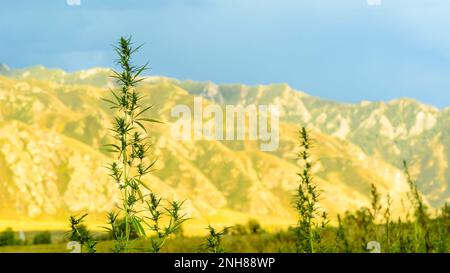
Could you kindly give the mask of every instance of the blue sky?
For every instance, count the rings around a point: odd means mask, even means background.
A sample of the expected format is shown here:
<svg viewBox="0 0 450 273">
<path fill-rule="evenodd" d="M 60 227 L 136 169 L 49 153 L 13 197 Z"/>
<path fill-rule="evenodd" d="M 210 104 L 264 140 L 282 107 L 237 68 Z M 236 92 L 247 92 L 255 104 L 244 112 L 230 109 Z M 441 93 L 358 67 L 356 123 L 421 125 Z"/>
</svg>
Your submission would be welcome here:
<svg viewBox="0 0 450 273">
<path fill-rule="evenodd" d="M 450 107 L 450 0 L 381 0 L 380 6 L 369 6 L 365 0 L 133 0 L 126 1 L 81 0 L 81 5 L 68 5 L 66 0 L 52 0 L 42 1 L 16 0 L 2 1 L 0 12 L 0 63 L 5 63 L 12 67 L 21 67 L 40 64 L 50 67 L 59 67 L 70 71 L 99 66 L 114 66 L 114 57 L 111 45 L 122 35 L 132 35 L 137 42 L 146 44 L 137 57 L 142 63 L 149 61 L 152 68 L 151 74 L 170 76 L 182 79 L 209 80 L 219 83 L 263 84 L 285 82 L 297 89 L 305 91 L 313 95 L 344 102 L 357 102 L 361 100 L 385 100 L 408 96 L 439 107 Z"/>
</svg>

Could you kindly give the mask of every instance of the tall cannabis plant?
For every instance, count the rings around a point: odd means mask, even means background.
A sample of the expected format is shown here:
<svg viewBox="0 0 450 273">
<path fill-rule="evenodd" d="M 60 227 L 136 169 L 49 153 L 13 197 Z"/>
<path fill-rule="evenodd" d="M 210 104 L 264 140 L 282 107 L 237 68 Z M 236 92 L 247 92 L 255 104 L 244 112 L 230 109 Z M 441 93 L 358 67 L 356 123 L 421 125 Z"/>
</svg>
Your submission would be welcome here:
<svg viewBox="0 0 450 273">
<path fill-rule="evenodd" d="M 116 160 L 109 165 L 110 175 L 113 179 L 121 192 L 122 200 L 120 208 L 123 214 L 125 222 L 125 232 L 121 236 L 120 244 L 125 250 L 129 240 L 132 228 L 138 231 L 139 235 L 144 236 L 144 231 L 142 225 L 142 218 L 138 216 L 135 206 L 138 201 L 142 201 L 143 195 L 141 189 L 144 185 L 142 181 L 142 176 L 148 173 L 153 164 L 145 161 L 146 153 L 148 149 L 148 145 L 145 141 L 146 137 L 146 130 L 143 124 L 145 122 L 157 122 L 154 120 L 148 119 L 141 116 L 152 107 L 143 108 L 142 103 L 142 96 L 136 91 L 136 85 L 143 79 L 139 77 L 148 65 L 141 66 L 137 66 L 132 63 L 131 58 L 132 54 L 137 51 L 139 47 L 133 48 L 130 38 L 126 39 L 121 37 L 118 44 L 115 48 L 118 58 L 117 62 L 122 71 L 115 71 L 113 76 L 116 80 L 118 86 L 117 90 L 111 90 L 113 99 L 104 99 L 112 105 L 111 109 L 115 110 L 115 114 L 113 126 L 111 129 L 115 143 L 108 144 L 110 151 L 116 153 Z M 114 215 L 110 213 L 108 221 L 114 224 L 111 221 Z"/>
<path fill-rule="evenodd" d="M 148 135 L 144 122 L 156 123 L 160 122 L 143 116 L 152 106 L 143 106 L 142 97 L 136 89 L 137 84 L 143 80 L 140 74 L 147 69 L 147 65 L 139 66 L 132 62 L 131 57 L 140 47 L 133 47 L 132 40 L 121 37 L 115 49 L 118 56 L 117 63 L 120 67 L 121 71 L 115 71 L 113 76 L 116 80 L 118 88 L 111 91 L 112 99 L 103 99 L 111 104 L 111 109 L 115 112 L 114 121 L 112 129 L 114 142 L 107 145 L 116 156 L 114 161 L 109 166 L 110 176 L 114 181 L 121 193 L 121 203 L 119 212 L 113 212 L 108 214 L 109 231 L 113 234 L 116 243 L 114 251 L 119 252 L 128 251 L 129 243 L 132 232 L 143 238 L 147 238 L 147 233 L 151 232 L 150 243 L 152 252 L 158 252 L 163 245 L 166 238 L 171 234 L 177 231 L 186 219 L 180 213 L 182 202 L 172 201 L 167 201 L 168 205 L 163 205 L 160 198 L 146 186 L 142 180 L 143 176 L 149 173 L 155 162 L 147 159 L 149 144 L 147 143 Z M 118 224 L 119 213 L 124 220 L 125 227 L 121 229 L 123 223 Z M 165 226 L 161 224 L 161 220 L 169 223 Z M 144 189 L 149 190 L 149 194 L 143 194 Z"/>
<path fill-rule="evenodd" d="M 319 190 L 313 181 L 311 153 L 312 140 L 307 129 L 303 126 L 299 133 L 300 135 L 300 151 L 297 156 L 301 160 L 303 169 L 298 175 L 300 179 L 295 197 L 294 204 L 298 214 L 298 223 L 294 230 L 297 238 L 296 243 L 296 248 L 297 252 L 308 253 L 312 253 L 316 251 L 316 246 L 321 242 L 321 231 L 325 226 L 327 222 L 327 217 L 326 212 L 319 207 Z"/>
</svg>

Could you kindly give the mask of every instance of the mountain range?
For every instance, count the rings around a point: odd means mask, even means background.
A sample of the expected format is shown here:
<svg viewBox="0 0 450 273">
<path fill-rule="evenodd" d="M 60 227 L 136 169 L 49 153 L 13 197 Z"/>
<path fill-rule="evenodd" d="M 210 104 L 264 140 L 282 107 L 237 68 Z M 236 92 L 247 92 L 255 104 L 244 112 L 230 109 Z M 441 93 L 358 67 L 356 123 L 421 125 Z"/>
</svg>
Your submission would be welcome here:
<svg viewBox="0 0 450 273">
<path fill-rule="evenodd" d="M 153 172 L 144 180 L 150 187 L 165 197 L 186 200 L 185 208 L 190 217 L 198 220 L 197 224 L 212 223 L 228 225 L 254 218 L 268 225 L 278 226 L 295 224 L 295 213 L 292 207 L 292 198 L 299 180 L 297 173 L 300 169 L 296 154 L 298 150 L 298 130 L 303 126 L 308 126 L 314 139 L 313 152 L 315 181 L 322 190 L 321 204 L 332 215 L 370 205 L 370 185 L 376 185 L 384 201 L 388 192 L 394 201 L 393 206 L 396 215 L 404 214 L 406 209 L 408 186 L 401 167 L 403 158 L 408 161 L 413 175 L 429 206 L 437 208 L 450 200 L 449 178 L 450 132 L 450 108 L 441 109 L 407 98 L 402 98 L 386 102 L 374 102 L 364 101 L 357 104 L 340 103 L 312 96 L 283 84 L 249 86 L 241 84 L 221 84 L 150 76 L 145 78 L 138 88 L 145 97 L 144 104 L 154 106 L 149 113 L 149 117 L 161 120 L 164 124 L 152 124 L 147 127 L 152 144 L 150 156 L 158 159 Z M 110 96 L 109 89 L 115 86 L 110 69 L 96 68 L 70 73 L 57 69 L 49 69 L 42 66 L 14 69 L 0 64 L 0 223 L 39 223 L 64 222 L 70 214 L 89 212 L 92 218 L 100 221 L 118 200 L 118 189 L 107 175 L 106 164 L 111 161 L 111 156 L 104 148 L 104 144 L 111 142 L 109 130 L 112 119 L 112 112 L 101 98 Z M 241 105 L 277 105 L 280 110 L 280 147 L 274 151 L 261 152 L 257 141 L 175 140 L 171 133 L 171 125 L 176 121 L 171 115 L 171 110 L 176 104 L 193 105 L 194 97 L 202 97 L 204 105 Z"/>
</svg>

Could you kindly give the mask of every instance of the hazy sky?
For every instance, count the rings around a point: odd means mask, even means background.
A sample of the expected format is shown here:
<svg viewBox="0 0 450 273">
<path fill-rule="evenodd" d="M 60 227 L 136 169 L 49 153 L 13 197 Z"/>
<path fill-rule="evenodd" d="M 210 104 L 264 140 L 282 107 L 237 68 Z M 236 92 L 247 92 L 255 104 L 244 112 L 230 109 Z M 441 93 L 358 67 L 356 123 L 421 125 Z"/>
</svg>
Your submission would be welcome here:
<svg viewBox="0 0 450 273">
<path fill-rule="evenodd" d="M 137 59 L 142 63 L 148 60 L 152 66 L 151 74 L 170 76 L 182 79 L 209 80 L 219 83 L 236 82 L 250 84 L 261 84 L 285 82 L 293 87 L 317 96 L 345 102 L 357 102 L 361 100 L 383 100 L 407 96 L 441 107 L 450 106 L 450 0 L 382 0 L 379 6 L 368 5 L 367 0 L 150 0 L 108 0 L 49 0 L 43 1 L 15 0 L 2 1 L 0 11 L 0 63 L 5 63 L 12 67 L 21 67 L 40 64 L 51 67 L 59 67 L 70 71 L 99 66 L 113 66 L 115 57 L 111 45 L 122 35 L 132 35 L 137 42 L 145 44 Z"/>
</svg>

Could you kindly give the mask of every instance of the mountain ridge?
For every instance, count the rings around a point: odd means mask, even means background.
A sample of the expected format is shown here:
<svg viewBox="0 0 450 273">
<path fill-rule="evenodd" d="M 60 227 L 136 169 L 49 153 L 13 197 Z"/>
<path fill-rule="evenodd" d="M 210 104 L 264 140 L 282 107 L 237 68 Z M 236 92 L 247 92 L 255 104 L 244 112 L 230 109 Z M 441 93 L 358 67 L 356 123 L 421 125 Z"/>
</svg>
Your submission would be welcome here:
<svg viewBox="0 0 450 273">
<path fill-rule="evenodd" d="M 144 75 L 143 77 L 145 82 L 163 79 L 180 83 L 189 82 L 206 85 L 223 86 L 240 86 L 244 88 L 285 85 L 290 89 L 306 96 L 313 97 L 324 101 L 333 102 L 342 105 L 359 105 L 367 103 L 371 104 L 374 103 L 394 103 L 404 101 L 411 101 L 432 108 L 434 108 L 439 111 L 450 111 L 450 105 L 443 108 L 438 107 L 434 105 L 426 103 L 414 98 L 405 96 L 387 100 L 363 100 L 356 102 L 350 102 L 336 101 L 323 97 L 313 95 L 303 90 L 297 89 L 284 82 L 264 84 L 244 84 L 237 82 L 215 82 L 206 80 L 196 80 L 188 78 L 186 79 L 178 79 L 174 77 L 161 75 Z M 88 69 L 71 71 L 67 71 L 63 69 L 55 67 L 54 68 L 50 68 L 40 65 L 27 66 L 22 68 L 12 68 L 5 64 L 0 64 L 0 66 L 5 67 L 9 74 L 5 73 L 4 74 L 0 68 L 0 75 L 8 77 L 16 77 L 17 79 L 19 73 L 29 72 L 35 69 L 61 73 L 65 75 L 80 76 L 80 74 L 98 72 L 105 75 L 111 75 L 113 68 L 103 67 L 93 67 Z M 31 74 L 27 77 L 39 79 L 40 78 Z M 15 74 L 11 74 L 12 71 Z"/>
<path fill-rule="evenodd" d="M 221 213 L 252 216 L 261 219 L 284 219 L 295 222 L 290 200 L 297 181 L 298 163 L 295 158 L 299 124 L 308 124 L 320 145 L 315 152 L 317 182 L 325 190 L 323 203 L 333 215 L 369 204 L 370 184 L 375 183 L 384 195 L 391 191 L 396 201 L 394 205 L 397 215 L 401 210 L 401 198 L 406 200 L 407 184 L 401 172 L 401 159 L 412 159 L 411 170 L 419 179 L 419 186 L 432 206 L 439 206 L 450 199 L 448 157 L 450 153 L 449 128 L 450 110 L 440 111 L 415 102 L 357 104 L 345 105 L 298 93 L 287 85 L 251 86 L 222 85 L 210 86 L 211 92 L 201 83 L 154 78 L 138 87 L 147 97 L 144 103 L 157 105 L 151 115 L 161 118 L 169 126 L 152 125 L 153 155 L 159 158 L 155 171 L 147 181 L 153 187 L 168 196 L 187 200 L 189 214 L 202 219 L 218 219 L 227 224 L 233 224 L 223 217 Z M 104 161 L 109 157 L 100 147 L 109 141 L 110 111 L 100 98 L 108 95 L 106 70 L 98 70 L 81 80 L 80 72 L 68 82 L 51 74 L 46 76 L 45 70 L 39 69 L 41 80 L 34 79 L 31 72 L 26 78 L 21 77 L 26 71 L 16 72 L 15 76 L 0 77 L 0 157 L 0 182 L 7 190 L 0 194 L 0 222 L 22 214 L 23 220 L 37 220 L 44 214 L 47 219 L 62 220 L 67 213 L 90 210 L 92 199 L 99 202 L 94 206 L 105 211 L 114 199 L 114 186 L 107 178 L 104 172 L 83 160 L 84 156 Z M 192 105 L 194 96 L 203 96 L 205 104 L 274 104 L 282 107 L 280 123 L 280 149 L 270 153 L 258 151 L 256 143 L 249 141 L 203 141 L 179 142 L 171 138 L 169 127 L 174 121 L 169 110 L 176 104 Z M 13 200 L 20 191 L 23 184 L 26 189 L 36 187 L 54 189 L 47 193 L 40 191 L 49 205 L 64 208 L 73 203 L 78 204 L 71 209 L 63 209 L 53 214 L 43 213 L 39 216 L 29 216 L 30 211 L 46 211 L 38 197 L 20 200 L 21 211 L 7 205 L 2 200 Z M 33 131 L 45 138 L 57 139 L 72 146 L 78 141 L 88 148 L 80 156 L 73 152 L 55 149 L 40 150 L 40 137 L 34 136 Z M 25 170 L 35 168 L 39 166 L 50 175 L 50 181 L 30 175 Z M 81 162 L 80 170 L 66 162 Z M 41 153 L 49 156 L 48 160 L 37 159 Z M 15 161 L 7 157 L 11 153 L 16 154 Z M 82 196 L 69 197 L 71 191 Z M 87 184 L 80 177 L 94 184 Z M 16 142 L 24 144 L 15 147 Z M 37 173 L 44 172 L 38 168 Z"/>
</svg>

